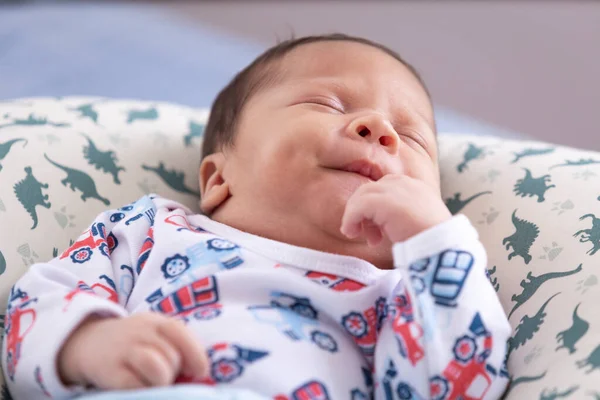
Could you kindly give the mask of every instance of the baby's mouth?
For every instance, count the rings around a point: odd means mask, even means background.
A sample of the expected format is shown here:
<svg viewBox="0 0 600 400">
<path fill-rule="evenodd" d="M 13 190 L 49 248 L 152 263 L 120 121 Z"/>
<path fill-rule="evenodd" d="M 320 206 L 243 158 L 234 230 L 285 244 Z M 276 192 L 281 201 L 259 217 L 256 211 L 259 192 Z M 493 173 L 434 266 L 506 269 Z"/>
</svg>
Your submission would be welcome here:
<svg viewBox="0 0 600 400">
<path fill-rule="evenodd" d="M 367 160 L 358 160 L 338 169 L 342 171 L 359 174 L 373 181 L 377 181 L 383 177 L 384 175 L 381 169 L 378 165 L 371 162 Z"/>
</svg>

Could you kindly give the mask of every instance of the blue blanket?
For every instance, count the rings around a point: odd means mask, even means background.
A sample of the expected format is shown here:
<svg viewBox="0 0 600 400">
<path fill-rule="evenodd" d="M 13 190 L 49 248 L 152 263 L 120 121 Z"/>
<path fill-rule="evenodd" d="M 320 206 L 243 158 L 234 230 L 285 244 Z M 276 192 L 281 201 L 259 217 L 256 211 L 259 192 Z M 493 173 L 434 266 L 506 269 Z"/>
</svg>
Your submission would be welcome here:
<svg viewBox="0 0 600 400">
<path fill-rule="evenodd" d="M 202 385 L 177 385 L 177 386 L 138 390 L 113 392 L 99 393 L 82 396 L 80 399 L 85 400 L 265 400 L 266 398 L 247 390 L 228 388 L 224 388 L 210 387 Z"/>
</svg>

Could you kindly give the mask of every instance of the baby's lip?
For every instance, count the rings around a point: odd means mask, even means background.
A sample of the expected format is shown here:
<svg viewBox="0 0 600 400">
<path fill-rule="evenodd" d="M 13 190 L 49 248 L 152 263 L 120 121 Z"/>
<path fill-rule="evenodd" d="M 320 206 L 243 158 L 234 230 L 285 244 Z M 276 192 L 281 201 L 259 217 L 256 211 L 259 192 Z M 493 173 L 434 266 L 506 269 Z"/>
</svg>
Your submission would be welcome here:
<svg viewBox="0 0 600 400">
<path fill-rule="evenodd" d="M 373 181 L 377 181 L 383 177 L 384 175 L 381 168 L 376 164 L 370 161 L 365 159 L 360 159 L 352 162 L 340 168 L 340 170 L 353 173 L 357 173 Z"/>
</svg>

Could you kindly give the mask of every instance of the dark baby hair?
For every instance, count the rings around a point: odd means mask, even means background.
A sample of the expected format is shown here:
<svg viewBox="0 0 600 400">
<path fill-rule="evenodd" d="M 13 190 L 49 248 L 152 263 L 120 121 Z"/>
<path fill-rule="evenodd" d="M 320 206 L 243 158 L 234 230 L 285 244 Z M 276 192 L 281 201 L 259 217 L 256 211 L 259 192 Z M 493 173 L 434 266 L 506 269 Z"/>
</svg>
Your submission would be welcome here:
<svg viewBox="0 0 600 400">
<path fill-rule="evenodd" d="M 223 147 L 233 144 L 236 130 L 243 108 L 252 96 L 265 87 L 277 80 L 277 73 L 274 68 L 277 61 L 281 60 L 287 53 L 300 46 L 312 43 L 328 41 L 346 41 L 359 43 L 374 47 L 383 51 L 397 60 L 407 67 L 419 81 L 428 95 L 430 95 L 422 79 L 416 70 L 404 60 L 397 53 L 385 46 L 367 39 L 337 33 L 326 35 L 308 36 L 295 39 L 295 38 L 283 41 L 265 51 L 250 64 L 236 75 L 232 80 L 217 96 L 212 106 L 208 122 L 205 130 L 202 151 L 202 158 L 218 151 Z"/>
</svg>

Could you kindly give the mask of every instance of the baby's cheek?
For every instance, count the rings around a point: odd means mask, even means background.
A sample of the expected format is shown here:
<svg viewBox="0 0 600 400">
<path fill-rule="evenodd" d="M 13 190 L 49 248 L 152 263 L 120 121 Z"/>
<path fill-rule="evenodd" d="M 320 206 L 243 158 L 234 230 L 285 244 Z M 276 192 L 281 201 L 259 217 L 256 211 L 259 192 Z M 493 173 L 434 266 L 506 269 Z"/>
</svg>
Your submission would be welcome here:
<svg viewBox="0 0 600 400">
<path fill-rule="evenodd" d="M 403 157 L 403 167 L 406 175 L 424 182 L 434 187 L 439 188 L 439 170 L 437 164 L 433 162 L 430 158 L 419 154 L 407 154 Z"/>
</svg>

